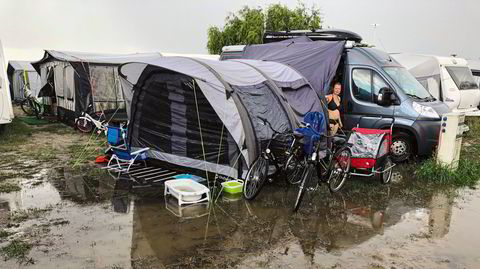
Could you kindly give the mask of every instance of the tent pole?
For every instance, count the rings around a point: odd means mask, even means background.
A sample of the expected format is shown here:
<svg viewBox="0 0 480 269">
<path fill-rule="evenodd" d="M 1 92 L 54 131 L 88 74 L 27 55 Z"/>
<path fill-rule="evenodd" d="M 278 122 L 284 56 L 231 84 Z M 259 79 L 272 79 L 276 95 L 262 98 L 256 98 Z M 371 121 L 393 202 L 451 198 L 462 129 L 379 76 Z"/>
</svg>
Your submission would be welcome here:
<svg viewBox="0 0 480 269">
<path fill-rule="evenodd" d="M 201 145 L 202 149 L 203 157 L 205 165 L 205 170 L 207 182 L 207 186 L 210 190 L 210 187 L 208 173 L 206 165 L 206 158 L 204 146 L 203 137 L 200 119 L 199 114 L 198 102 L 197 100 L 196 89 L 195 84 L 196 84 L 194 80 L 192 80 L 194 94 L 196 109 L 197 117 L 199 128 L 201 141 Z"/>
</svg>

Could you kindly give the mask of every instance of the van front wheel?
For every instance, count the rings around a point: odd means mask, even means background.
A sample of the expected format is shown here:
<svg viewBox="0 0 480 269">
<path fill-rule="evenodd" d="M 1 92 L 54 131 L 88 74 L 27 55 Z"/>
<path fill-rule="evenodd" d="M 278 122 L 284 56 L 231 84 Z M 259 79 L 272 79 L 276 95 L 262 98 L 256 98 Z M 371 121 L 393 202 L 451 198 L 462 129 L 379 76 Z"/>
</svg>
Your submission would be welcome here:
<svg viewBox="0 0 480 269">
<path fill-rule="evenodd" d="M 412 154 L 413 146 L 412 142 L 410 138 L 407 134 L 401 132 L 393 135 L 391 149 L 391 156 L 393 161 L 396 162 L 402 162 L 408 160 L 409 158 Z"/>
</svg>

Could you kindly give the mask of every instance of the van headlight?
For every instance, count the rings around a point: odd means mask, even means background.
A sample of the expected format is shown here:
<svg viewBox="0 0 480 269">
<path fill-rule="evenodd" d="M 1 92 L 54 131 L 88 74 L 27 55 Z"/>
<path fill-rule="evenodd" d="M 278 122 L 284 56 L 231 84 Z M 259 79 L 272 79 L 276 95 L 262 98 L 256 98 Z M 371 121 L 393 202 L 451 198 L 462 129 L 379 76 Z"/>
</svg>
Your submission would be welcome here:
<svg viewBox="0 0 480 269">
<path fill-rule="evenodd" d="M 416 102 L 413 102 L 413 107 L 416 112 L 417 112 L 422 116 L 428 117 L 431 118 L 440 118 L 440 117 L 436 111 L 431 107 L 422 105 Z"/>
</svg>

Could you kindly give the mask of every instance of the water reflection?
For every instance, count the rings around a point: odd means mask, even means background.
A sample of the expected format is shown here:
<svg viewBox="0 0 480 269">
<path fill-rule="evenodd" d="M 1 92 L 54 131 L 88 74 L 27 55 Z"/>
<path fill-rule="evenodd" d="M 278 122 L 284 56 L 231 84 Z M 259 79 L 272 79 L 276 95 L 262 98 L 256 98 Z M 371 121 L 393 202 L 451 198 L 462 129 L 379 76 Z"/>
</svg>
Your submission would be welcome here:
<svg viewBox="0 0 480 269">
<path fill-rule="evenodd" d="M 267 185 L 254 202 L 247 202 L 240 197 L 221 196 L 215 204 L 200 204 L 179 208 L 175 199 L 164 199 L 162 188 L 135 188 L 125 179 L 114 180 L 101 174 L 93 178 L 68 169 L 59 169 L 59 176 L 52 180 L 53 185 L 48 182 L 35 186 L 24 188 L 18 193 L 0 195 L 0 225 L 8 216 L 10 211 L 30 205 L 34 202 L 55 204 L 62 199 L 70 201 L 61 211 L 53 212 L 52 218 L 66 218 L 71 224 L 56 228 L 56 232 L 63 235 L 63 244 L 59 253 L 65 250 L 76 254 L 67 254 L 66 258 L 74 256 L 78 268 L 89 267 L 92 260 L 105 267 L 121 264 L 123 268 L 190 267 L 230 267 L 244 261 L 246 268 L 265 266 L 248 264 L 252 260 L 260 260 L 271 266 L 272 260 L 261 260 L 273 253 L 280 266 L 303 267 L 318 263 L 328 256 L 338 260 L 338 255 L 347 256 L 352 253 L 352 261 L 357 253 L 373 242 L 381 247 L 387 237 L 399 240 L 424 229 L 433 238 L 445 238 L 451 230 L 454 197 L 442 191 L 419 192 L 414 194 L 415 200 L 405 196 L 413 190 L 406 176 L 400 180 L 405 184 L 388 186 L 367 181 L 349 183 L 344 191 L 336 195 L 330 194 L 324 185 L 319 191 L 307 194 L 299 212 L 294 214 L 291 209 L 296 193 L 296 188 L 287 188 L 281 185 Z M 42 261 L 39 253 L 37 266 L 52 265 L 55 261 Z M 50 249 L 51 253 L 58 253 Z"/>
<path fill-rule="evenodd" d="M 453 195 L 443 192 L 436 192 L 432 197 L 429 206 L 430 209 L 428 227 L 429 225 L 429 233 L 432 238 L 440 238 L 446 235 L 449 231 L 451 221 L 452 209 L 454 199 Z"/>
</svg>

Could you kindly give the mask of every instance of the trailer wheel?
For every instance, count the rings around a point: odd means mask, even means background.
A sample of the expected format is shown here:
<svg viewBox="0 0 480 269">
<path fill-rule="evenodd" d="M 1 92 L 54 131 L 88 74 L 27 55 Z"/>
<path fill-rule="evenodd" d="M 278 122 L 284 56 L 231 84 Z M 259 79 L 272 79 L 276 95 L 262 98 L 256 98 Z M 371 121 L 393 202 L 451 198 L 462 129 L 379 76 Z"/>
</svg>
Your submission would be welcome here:
<svg viewBox="0 0 480 269">
<path fill-rule="evenodd" d="M 412 154 L 413 150 L 413 144 L 411 138 L 408 134 L 402 132 L 398 132 L 393 134 L 391 149 L 391 153 L 392 159 L 395 162 L 403 162 L 409 159 Z"/>
</svg>

